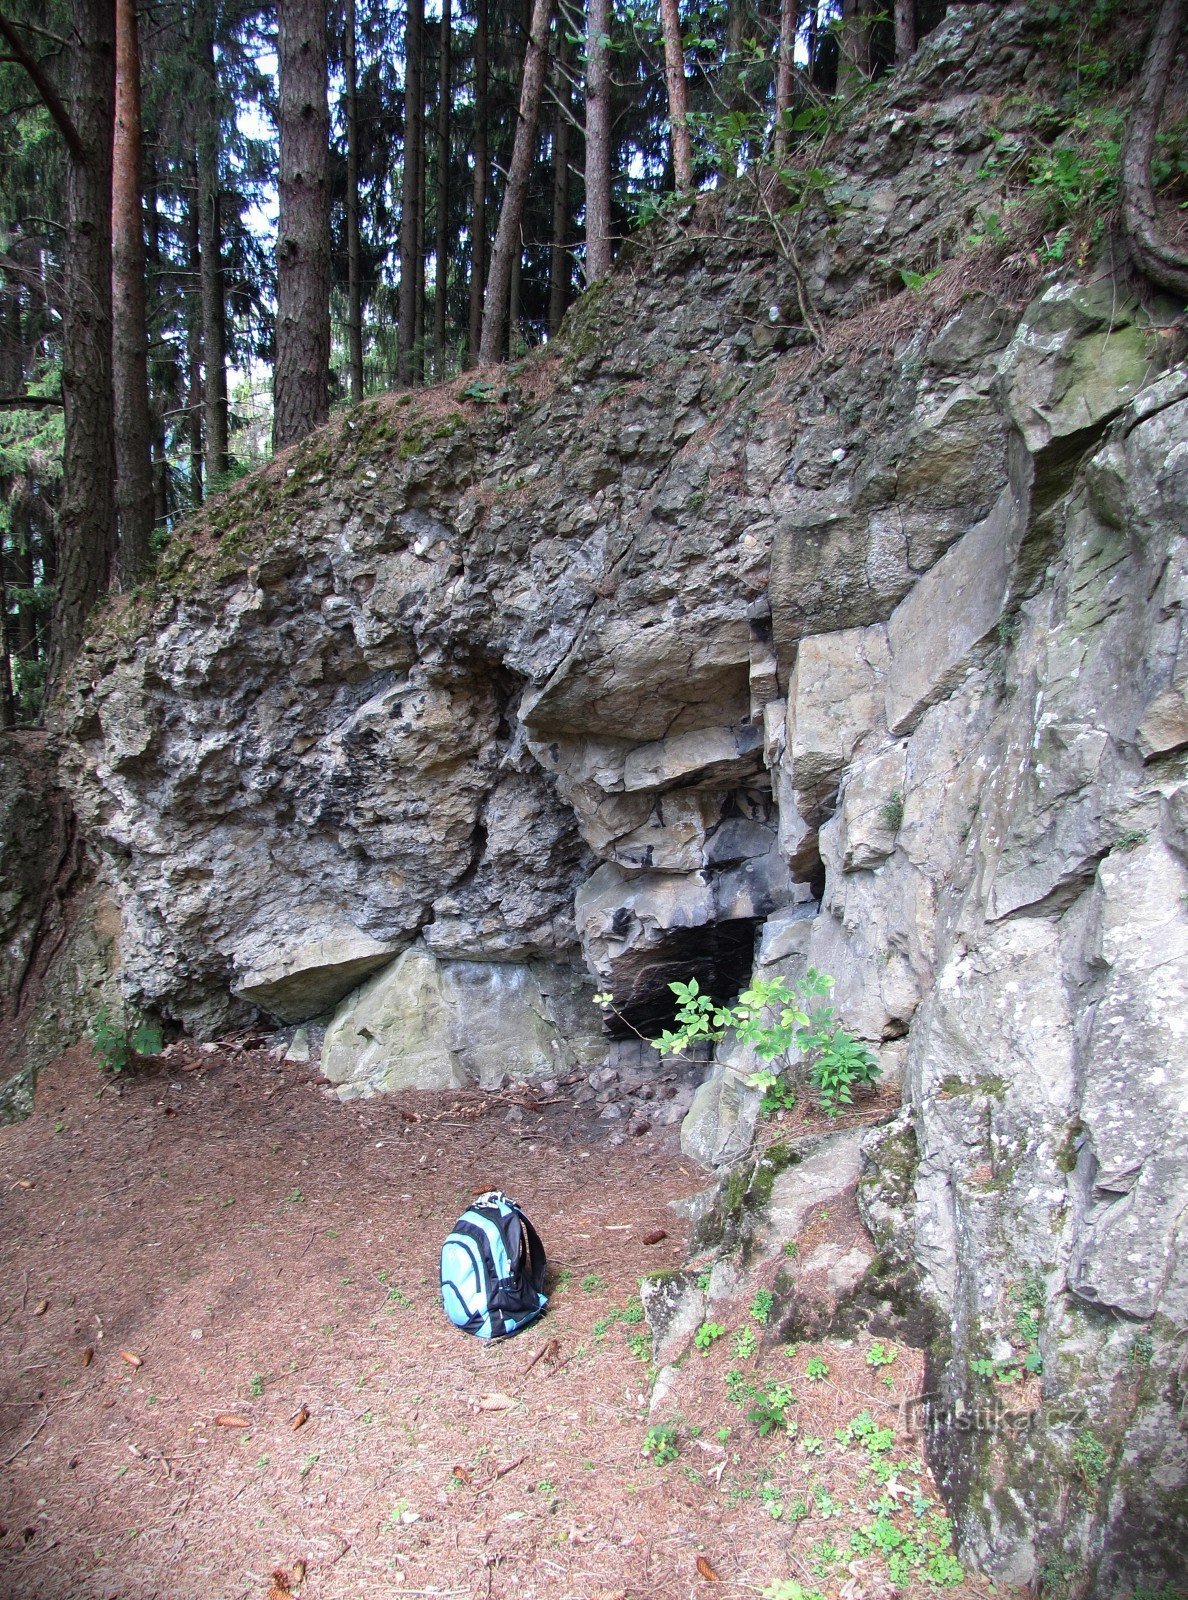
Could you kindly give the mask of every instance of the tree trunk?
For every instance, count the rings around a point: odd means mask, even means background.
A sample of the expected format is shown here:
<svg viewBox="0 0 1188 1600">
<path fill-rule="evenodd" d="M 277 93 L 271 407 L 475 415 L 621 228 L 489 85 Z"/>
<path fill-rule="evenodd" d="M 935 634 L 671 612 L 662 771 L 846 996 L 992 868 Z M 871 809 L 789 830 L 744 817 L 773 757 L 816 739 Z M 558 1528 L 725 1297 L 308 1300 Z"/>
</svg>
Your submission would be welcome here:
<svg viewBox="0 0 1188 1600">
<path fill-rule="evenodd" d="M 49 676 L 51 687 L 79 651 L 88 614 L 110 583 L 116 555 L 115 468 L 112 367 L 112 280 L 111 229 L 115 27 L 113 0 L 73 0 L 68 111 L 79 144 L 67 164 L 65 189 L 66 244 L 63 263 L 62 352 L 65 438 L 63 462 L 63 488 L 57 540 L 58 575 Z"/>
<path fill-rule="evenodd" d="M 362 325 L 362 259 L 359 216 L 358 139 L 358 115 L 355 0 L 345 0 L 345 15 L 343 49 L 347 138 L 346 219 L 348 263 L 348 315 L 347 319 L 349 386 L 352 405 L 360 403 L 364 392 Z"/>
<path fill-rule="evenodd" d="M 16 726 L 15 704 L 11 663 L 12 655 L 10 640 L 9 606 L 4 566 L 4 551 L 0 543 L 0 730 L 11 730 Z M 8 481 L 0 478 L 0 491 L 4 491 L 7 500 Z"/>
<path fill-rule="evenodd" d="M 487 0 L 476 0 L 475 63 L 475 111 L 474 164 L 471 211 L 471 273 L 469 291 L 469 320 L 467 364 L 472 367 L 477 360 L 481 336 L 483 294 L 486 272 L 486 192 L 488 157 L 489 93 L 487 38 Z"/>
<path fill-rule="evenodd" d="M 507 357 L 511 360 L 517 359 L 520 353 L 521 337 L 521 294 L 523 255 L 522 230 L 514 241 L 508 297 L 507 340 Z"/>
<path fill-rule="evenodd" d="M 435 276 L 434 321 L 434 377 L 439 382 L 445 379 L 445 351 L 447 316 L 449 235 L 451 56 L 451 0 L 442 0 L 439 52 L 439 74 L 437 118 Z"/>
<path fill-rule="evenodd" d="M 896 65 L 903 66 L 915 51 L 917 40 L 917 27 L 916 0 L 895 0 L 894 15 L 895 41 L 895 57 Z"/>
<path fill-rule="evenodd" d="M 841 27 L 839 38 L 838 81 L 838 94 L 847 96 L 857 92 L 869 78 L 869 27 L 864 14 L 865 8 L 864 0 L 842 0 Z"/>
<path fill-rule="evenodd" d="M 1150 168 L 1162 107 L 1183 24 L 1184 0 L 1163 0 L 1149 42 L 1123 152 L 1121 175 L 1123 224 L 1135 264 L 1152 283 L 1180 296 L 1188 296 L 1188 256 L 1172 247 L 1161 236 Z"/>
<path fill-rule="evenodd" d="M 171 403 L 176 405 L 177 381 L 177 362 L 171 358 L 172 345 L 166 347 L 167 353 L 163 360 L 159 354 L 162 348 L 160 215 L 156 160 L 151 154 L 147 165 L 145 201 L 148 230 L 146 269 L 147 316 L 149 343 L 149 393 L 154 524 L 164 524 L 168 516 L 168 467 L 166 445 L 165 413 Z"/>
<path fill-rule="evenodd" d="M 206 491 L 210 494 L 216 481 L 227 472 L 229 463 L 224 290 L 220 207 L 222 108 L 220 103 L 214 47 L 214 8 L 199 4 L 196 44 L 203 95 L 198 110 L 197 150 L 198 170 L 202 336 L 204 363 L 204 462 Z"/>
<path fill-rule="evenodd" d="M 203 471 L 202 335 L 200 286 L 201 274 L 199 216 L 200 204 L 196 162 L 191 165 L 192 188 L 187 209 L 186 234 L 188 273 L 190 288 L 187 310 L 187 386 L 186 405 L 190 471 L 189 475 L 191 504 L 196 508 L 202 506 L 204 495 Z"/>
<path fill-rule="evenodd" d="M 296 442 L 326 421 L 329 413 L 330 275 L 326 8 L 322 0 L 278 0 L 278 30 L 280 169 L 277 256 L 276 357 L 274 371 L 274 446 L 278 450 Z"/>
<path fill-rule="evenodd" d="M 682 39 L 678 0 L 660 0 L 660 13 L 663 33 L 674 181 L 677 193 L 687 193 L 693 186 L 691 139 L 687 119 L 687 93 Z"/>
<path fill-rule="evenodd" d="M 569 49 L 566 27 L 562 21 L 557 34 L 557 61 L 554 81 L 556 105 L 553 144 L 553 186 L 548 323 L 550 338 L 559 331 L 568 303 L 570 282 L 569 229 L 569 198 L 570 118 L 571 110 L 568 73 Z"/>
<path fill-rule="evenodd" d="M 113 284 L 113 371 L 119 578 L 124 589 L 133 587 L 149 569 L 154 512 L 148 384 L 145 261 L 141 185 L 142 158 L 140 60 L 135 0 L 115 0 L 116 52 L 115 124 L 113 149 L 112 230 Z"/>
<path fill-rule="evenodd" d="M 424 16 L 422 0 L 408 0 L 405 42 L 405 122 L 400 230 L 400 279 L 398 301 L 398 378 L 406 386 L 413 381 L 417 310 L 420 168 L 423 140 L 423 102 L 422 69 Z"/>
<path fill-rule="evenodd" d="M 413 382 L 419 386 L 425 379 L 426 333 L 426 232 L 427 210 L 427 144 L 424 108 L 422 103 L 420 145 L 417 175 L 417 225 L 415 313 L 412 364 Z M 424 32 L 422 34 L 422 93 L 425 86 Z"/>
<path fill-rule="evenodd" d="M 610 271 L 611 262 L 611 121 L 609 51 L 610 0 L 588 0 L 586 112 L 585 121 L 586 145 L 585 176 L 586 202 L 586 255 L 585 270 L 587 283 L 593 283 Z"/>
<path fill-rule="evenodd" d="M 791 106 L 795 67 L 795 44 L 800 0 L 782 0 L 780 15 L 780 38 L 776 90 L 773 153 L 776 165 L 781 165 L 787 160 L 789 139 L 788 120 Z"/>
<path fill-rule="evenodd" d="M 514 257 L 521 249 L 521 226 L 530 174 L 536 152 L 538 123 L 548 59 L 548 45 L 552 0 L 534 0 L 532 21 L 524 65 L 514 145 L 486 289 L 479 363 L 492 366 L 500 359 Z"/>
<path fill-rule="evenodd" d="M 719 109 L 730 112 L 743 110 L 742 75 L 742 60 L 747 8 L 747 0 L 729 0 L 727 11 L 724 57 Z M 738 176 L 738 149 L 725 143 L 719 153 L 717 168 L 719 183 L 729 182 Z"/>
</svg>

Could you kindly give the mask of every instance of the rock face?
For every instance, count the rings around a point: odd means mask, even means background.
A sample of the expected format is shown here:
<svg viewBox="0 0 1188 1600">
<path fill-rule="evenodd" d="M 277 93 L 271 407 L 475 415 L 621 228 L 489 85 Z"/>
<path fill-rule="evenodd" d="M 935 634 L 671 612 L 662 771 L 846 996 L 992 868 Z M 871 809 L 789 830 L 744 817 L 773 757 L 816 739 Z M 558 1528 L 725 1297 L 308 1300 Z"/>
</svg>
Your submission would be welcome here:
<svg viewBox="0 0 1188 1600">
<path fill-rule="evenodd" d="M 818 1266 L 840 1295 L 894 1258 L 935 1312 L 930 1453 L 943 1478 L 966 1557 L 1019 1584 L 1070 1560 L 1096 1595 L 1172 1577 L 1187 1541 L 1177 1352 L 1187 1329 L 1184 1022 L 1188 1012 L 1188 648 L 1184 633 L 1188 380 L 1141 305 L 1106 274 L 1056 275 L 1011 298 L 993 265 L 955 261 L 923 296 L 893 288 L 971 228 L 986 205 L 987 102 L 1020 86 L 1048 22 L 1041 6 L 955 7 L 904 74 L 868 98 L 831 158 L 829 190 L 801 218 L 798 275 L 768 233 L 730 216 L 720 195 L 656 226 L 572 313 L 565 334 L 484 404 L 447 391 L 368 402 L 226 495 L 167 554 L 157 589 L 97 630 L 58 706 L 72 792 L 121 902 L 123 982 L 129 999 L 202 1032 L 258 1009 L 289 1022 L 331 1012 L 324 1066 L 347 1094 L 522 1075 L 598 1061 L 597 1018 L 578 986 L 583 969 L 645 1033 L 671 1014 L 670 979 L 694 974 L 725 999 L 756 969 L 795 977 L 808 963 L 835 976 L 837 1009 L 904 1089 L 901 1117 L 868 1141 L 861 1190 L 877 1261 L 852 1248 Z M 744 1155 L 757 1113 L 742 1062 L 723 1052 L 691 1100 L 684 1148 L 709 1167 Z M 965 1426 L 1004 1390 L 1030 1407 L 1023 1436 Z M 1013 1348 L 1030 1377 L 1012 1389 L 974 1371 Z M 822 352 L 800 316 L 804 296 L 831 334 Z M 786 1213 L 817 1170 L 807 1166 L 776 1195 Z"/>
</svg>

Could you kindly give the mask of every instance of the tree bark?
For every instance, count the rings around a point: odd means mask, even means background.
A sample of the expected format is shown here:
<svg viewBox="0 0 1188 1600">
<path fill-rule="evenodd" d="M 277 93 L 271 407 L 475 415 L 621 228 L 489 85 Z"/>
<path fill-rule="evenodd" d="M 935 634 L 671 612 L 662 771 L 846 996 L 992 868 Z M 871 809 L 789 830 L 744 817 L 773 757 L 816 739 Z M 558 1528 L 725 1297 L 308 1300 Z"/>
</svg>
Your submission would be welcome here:
<svg viewBox="0 0 1188 1600">
<path fill-rule="evenodd" d="M 349 388 L 352 405 L 360 403 L 364 393 L 362 325 L 362 258 L 359 215 L 358 139 L 358 113 L 355 0 L 345 0 L 345 15 L 343 48 L 347 139 L 346 222 L 348 262 L 348 314 L 347 318 Z"/>
<path fill-rule="evenodd" d="M 538 123 L 547 66 L 552 0 L 534 0 L 531 27 L 524 64 L 514 145 L 486 289 L 479 363 L 493 366 L 499 359 L 503 342 L 514 256 L 521 250 L 521 226 L 530 174 L 536 152 Z"/>
<path fill-rule="evenodd" d="M 274 370 L 274 446 L 278 450 L 296 442 L 326 421 L 329 413 L 330 275 L 326 8 L 322 0 L 278 0 L 278 24 L 280 169 L 277 259 L 276 360 Z"/>
<path fill-rule="evenodd" d="M 161 265 L 159 195 L 155 156 L 150 155 L 146 172 L 145 203 L 147 226 L 146 291 L 148 307 L 146 316 L 149 344 L 149 400 L 151 435 L 151 462 L 154 524 L 164 524 L 168 516 L 168 468 L 166 444 L 165 413 L 171 401 L 176 404 L 178 363 L 171 356 L 172 346 L 164 347 L 167 353 L 162 360 Z"/>
<path fill-rule="evenodd" d="M 780 15 L 780 38 L 776 90 L 773 153 L 777 167 L 787 159 L 789 143 L 788 116 L 790 111 L 795 70 L 795 44 L 800 0 L 782 0 Z"/>
<path fill-rule="evenodd" d="M 190 473 L 189 480 L 191 504 L 196 508 L 202 506 L 204 495 L 203 472 L 203 437 L 202 335 L 200 286 L 201 274 L 197 165 L 195 161 L 191 166 L 191 191 L 187 208 L 186 233 L 188 276 L 190 287 L 187 310 L 187 389 L 186 402 Z"/>
<path fill-rule="evenodd" d="M 424 106 L 422 102 L 421 117 L 421 132 L 417 176 L 417 212 L 415 319 L 412 353 L 412 377 L 415 384 L 423 384 L 425 377 L 426 353 L 426 255 L 428 144 Z M 424 35 L 422 31 L 422 93 L 424 93 L 426 59 L 424 53 Z"/>
<path fill-rule="evenodd" d="M 63 265 L 62 350 L 65 433 L 62 494 L 57 543 L 58 577 L 48 684 L 54 685 L 81 645 L 87 616 L 111 581 L 116 556 L 115 469 L 112 367 L 112 279 L 111 228 L 115 26 L 113 0 L 73 0 L 68 110 L 83 155 L 72 153 L 66 169 L 66 245 Z"/>
<path fill-rule="evenodd" d="M 437 119 L 435 271 L 434 300 L 434 377 L 439 382 L 444 380 L 448 285 L 450 169 L 451 35 L 451 0 L 442 0 L 439 51 L 439 73 Z"/>
<path fill-rule="evenodd" d="M 406 386 L 413 381 L 418 296 L 420 167 L 423 145 L 423 98 L 422 71 L 424 15 L 423 0 L 407 0 L 407 18 L 405 40 L 405 122 L 400 233 L 400 279 L 398 301 L 398 378 Z"/>
<path fill-rule="evenodd" d="M 569 173 L 571 114 L 568 68 L 569 62 L 569 44 L 563 21 L 557 32 L 557 57 L 554 81 L 556 106 L 553 140 L 553 186 L 548 323 L 550 338 L 559 331 L 568 303 L 570 283 L 569 226 Z"/>
<path fill-rule="evenodd" d="M 202 336 L 204 364 L 204 468 L 207 493 L 228 470 L 229 456 L 224 284 L 220 209 L 222 122 L 214 47 L 214 9 L 200 3 L 197 10 L 198 30 L 196 42 L 203 95 L 198 110 L 197 152 L 198 170 Z"/>
<path fill-rule="evenodd" d="M 486 273 L 486 194 L 488 159 L 489 102 L 487 15 L 487 0 L 476 0 L 475 63 L 475 111 L 474 162 L 471 209 L 471 272 L 469 290 L 469 320 L 467 364 L 472 367 L 477 360 L 481 336 L 484 285 Z"/>
<path fill-rule="evenodd" d="M 845 97 L 858 91 L 869 78 L 869 26 L 866 20 L 864 0 L 842 0 L 841 23 L 838 64 L 838 93 Z"/>
<path fill-rule="evenodd" d="M 11 730 L 16 726 L 15 703 L 11 662 L 9 607 L 4 566 L 4 550 L 0 544 L 0 729 Z M 7 481 L 0 479 L 0 490 L 7 491 Z"/>
<path fill-rule="evenodd" d="M 154 511 L 148 383 L 148 352 L 142 195 L 142 158 L 140 60 L 135 0 L 115 0 L 116 52 L 115 123 L 113 150 L 112 227 L 113 283 L 113 372 L 119 579 L 124 588 L 135 586 L 149 569 Z"/>
<path fill-rule="evenodd" d="M 1161 236 L 1150 168 L 1162 107 L 1183 24 L 1184 0 L 1163 0 L 1150 39 L 1131 116 L 1121 165 L 1122 220 L 1135 264 L 1152 283 L 1180 296 L 1188 296 L 1188 256 L 1174 248 Z"/>
<path fill-rule="evenodd" d="M 910 58 L 916 49 L 917 39 L 917 25 L 916 0 L 895 0 L 894 15 L 895 43 L 895 57 L 896 65 L 901 66 Z"/>
<path fill-rule="evenodd" d="M 746 18 L 746 0 L 728 0 L 723 69 L 720 99 L 721 108 L 728 112 L 743 110 L 742 77 L 742 56 Z M 735 148 L 725 147 L 720 150 L 717 169 L 720 184 L 737 178 L 738 164 L 738 152 Z"/>
<path fill-rule="evenodd" d="M 609 51 L 610 10 L 608 0 L 588 0 L 587 25 L 586 144 L 585 178 L 586 200 L 586 281 L 593 283 L 610 271 L 611 263 L 611 121 Z"/>
<path fill-rule="evenodd" d="M 666 77 L 671 135 L 672 161 L 675 187 L 678 193 L 687 193 L 693 186 L 691 139 L 687 119 L 687 90 L 678 0 L 660 0 L 660 11 L 664 44 Z"/>
</svg>

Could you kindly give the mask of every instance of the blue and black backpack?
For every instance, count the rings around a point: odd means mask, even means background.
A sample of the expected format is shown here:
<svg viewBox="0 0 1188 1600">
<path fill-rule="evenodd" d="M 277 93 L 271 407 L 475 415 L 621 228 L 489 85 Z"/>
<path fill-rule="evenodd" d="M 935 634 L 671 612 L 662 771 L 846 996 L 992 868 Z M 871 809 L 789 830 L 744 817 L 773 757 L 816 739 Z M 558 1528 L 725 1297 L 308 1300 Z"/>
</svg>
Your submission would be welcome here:
<svg viewBox="0 0 1188 1600">
<path fill-rule="evenodd" d="M 447 1316 L 458 1327 L 483 1339 L 497 1339 L 516 1333 L 540 1316 L 548 1303 L 543 1288 L 547 1260 L 539 1236 L 517 1204 L 497 1190 L 479 1196 L 461 1216 L 442 1247 L 440 1272 L 442 1299 Z"/>
</svg>

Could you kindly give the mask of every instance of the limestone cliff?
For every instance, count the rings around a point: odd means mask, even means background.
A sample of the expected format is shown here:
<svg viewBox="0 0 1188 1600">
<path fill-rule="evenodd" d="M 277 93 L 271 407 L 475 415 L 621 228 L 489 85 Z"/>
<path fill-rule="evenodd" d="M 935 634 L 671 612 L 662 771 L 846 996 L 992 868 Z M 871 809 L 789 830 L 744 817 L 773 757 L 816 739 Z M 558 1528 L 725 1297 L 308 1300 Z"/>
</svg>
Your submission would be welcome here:
<svg viewBox="0 0 1188 1600">
<path fill-rule="evenodd" d="M 882 1254 L 910 1263 L 946 1334 L 934 1343 L 939 1419 L 931 1439 L 968 1556 L 1017 1583 L 1072 1560 L 1099 1594 L 1171 1576 L 1187 1543 L 1179 1362 L 1187 1322 L 1184 1026 L 1188 993 L 1188 644 L 1182 634 L 1188 489 L 1188 369 L 1170 365 L 1165 308 L 1145 308 L 1102 267 L 1038 278 L 1034 265 L 959 254 L 920 292 L 891 290 L 975 229 L 983 208 L 988 106 L 1031 72 L 1045 15 L 1021 6 L 955 8 L 900 81 L 874 95 L 829 152 L 829 186 L 802 212 L 794 241 L 739 204 L 709 198 L 656 224 L 572 314 L 561 341 L 500 380 L 366 403 L 231 492 L 174 541 L 154 589 L 101 621 L 58 708 L 65 768 L 121 909 L 123 981 L 130 999 L 199 1032 L 260 1010 L 285 1022 L 333 1013 L 324 1061 L 347 1094 L 600 1060 L 605 1044 L 582 977 L 589 970 L 640 1028 L 662 1018 L 668 978 L 696 972 L 727 993 L 753 970 L 833 973 L 841 1013 L 904 1082 L 901 1119 L 868 1143 L 863 1204 Z M 1035 1402 L 1025 1434 L 966 1433 L 955 1419 L 994 1383 L 974 1371 L 1009 1348 L 1022 1306 L 1034 1321 Z M 738 1156 L 754 1113 L 737 1072 L 720 1060 L 690 1113 L 686 1145 L 711 1167 Z"/>
</svg>

